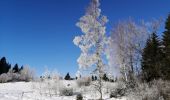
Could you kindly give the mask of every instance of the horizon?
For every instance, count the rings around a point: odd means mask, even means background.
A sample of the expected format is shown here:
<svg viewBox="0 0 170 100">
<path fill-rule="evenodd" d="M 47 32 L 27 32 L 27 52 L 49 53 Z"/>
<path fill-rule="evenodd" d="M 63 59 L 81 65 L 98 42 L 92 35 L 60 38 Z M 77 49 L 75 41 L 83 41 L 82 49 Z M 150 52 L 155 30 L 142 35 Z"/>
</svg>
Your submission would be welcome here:
<svg viewBox="0 0 170 100">
<path fill-rule="evenodd" d="M 78 22 L 79 18 L 85 14 L 85 9 L 88 5 L 90 0 L 83 1 L 77 0 L 70 1 L 62 0 L 48 0 L 50 1 L 42 0 L 41 1 L 35 0 L 19 0 L 15 1 L 11 0 L 5 1 L 0 1 L 0 9 L 1 14 L 0 19 L 1 19 L 0 28 L 0 57 L 6 57 L 7 61 L 13 65 L 16 63 L 20 66 L 23 65 L 28 65 L 32 68 L 36 70 L 38 76 L 40 76 L 44 71 L 47 67 L 50 70 L 57 70 L 61 75 L 65 75 L 68 71 L 73 77 L 78 69 L 77 59 L 80 54 L 79 48 L 75 46 L 72 42 L 75 36 L 83 34 L 79 28 L 74 25 Z M 132 0 L 122 1 L 124 0 L 101 0 L 101 6 L 102 14 L 107 16 L 109 20 L 107 27 L 107 35 L 109 35 L 112 28 L 114 24 L 120 20 L 124 20 L 132 17 L 136 21 L 143 19 L 146 21 L 150 21 L 154 18 L 158 19 L 162 17 L 164 21 L 168 15 L 170 11 L 170 6 L 169 8 L 170 1 L 166 1 L 162 2 L 161 0 L 154 1 L 154 0 L 147 1 L 147 0 L 140 1 Z M 164 30 L 163 27 L 161 30 Z M 160 31 L 160 35 L 162 31 Z"/>
</svg>

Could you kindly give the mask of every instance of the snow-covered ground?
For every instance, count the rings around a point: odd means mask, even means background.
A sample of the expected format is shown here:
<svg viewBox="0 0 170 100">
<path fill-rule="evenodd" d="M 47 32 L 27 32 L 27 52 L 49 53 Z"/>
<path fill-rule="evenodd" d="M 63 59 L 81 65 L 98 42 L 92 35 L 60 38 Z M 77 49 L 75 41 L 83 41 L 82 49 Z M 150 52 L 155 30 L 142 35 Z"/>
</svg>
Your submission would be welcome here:
<svg viewBox="0 0 170 100">
<path fill-rule="evenodd" d="M 52 91 L 52 88 L 49 87 L 54 87 L 57 91 L 58 88 L 56 87 L 60 87 L 58 85 L 62 86 L 70 84 L 69 85 L 72 87 L 77 87 L 75 83 L 77 82 L 73 81 L 64 81 L 59 84 L 53 86 L 51 86 L 49 84 L 51 84 L 51 82 L 23 82 L 5 83 L 0 83 L 0 100 L 76 100 L 76 94 L 75 94 L 72 96 L 61 96 L 57 93 L 58 94 L 54 94 Z M 89 88 L 92 88 L 90 87 L 85 87 L 87 88 L 83 88 L 83 95 L 83 100 L 89 100 L 89 99 L 93 100 L 95 97 L 96 99 L 98 98 L 97 91 L 88 91 Z M 124 98 L 119 99 L 109 98 L 109 94 L 105 94 L 104 96 L 105 100 L 128 100 Z M 75 92 L 80 91 L 82 91 L 82 89 L 80 88 L 73 88 Z M 48 84 L 47 86 L 50 86 L 46 88 L 46 84 Z"/>
</svg>

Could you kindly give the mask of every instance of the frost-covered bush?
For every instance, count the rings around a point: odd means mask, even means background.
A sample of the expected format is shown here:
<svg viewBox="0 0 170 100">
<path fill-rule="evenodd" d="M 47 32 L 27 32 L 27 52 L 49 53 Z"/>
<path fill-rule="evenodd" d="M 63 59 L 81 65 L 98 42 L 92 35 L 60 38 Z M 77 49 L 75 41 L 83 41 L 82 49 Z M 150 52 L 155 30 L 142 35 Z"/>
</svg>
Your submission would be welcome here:
<svg viewBox="0 0 170 100">
<path fill-rule="evenodd" d="M 165 100 L 170 100 L 170 81 L 166 81 L 159 79 L 161 80 L 155 80 L 152 82 L 153 86 L 156 86 L 158 90 L 161 97 Z"/>
<path fill-rule="evenodd" d="M 60 80 L 61 78 L 57 72 L 55 71 L 50 71 L 47 69 L 46 69 L 42 76 L 37 80 L 36 80 L 38 84 L 36 88 L 37 88 L 37 89 L 41 96 L 42 95 L 48 95 L 50 96 L 55 95 L 59 95 L 61 89 L 61 92 L 63 87 L 63 82 Z"/>
<path fill-rule="evenodd" d="M 170 83 L 162 80 L 155 80 L 149 83 L 138 83 L 138 86 L 130 92 L 129 97 L 132 100 L 170 100 Z"/>
<path fill-rule="evenodd" d="M 154 86 L 150 87 L 149 86 L 147 83 L 141 83 L 143 84 L 139 84 L 137 88 L 136 86 L 136 90 L 132 91 L 131 90 L 130 97 L 132 100 L 137 100 L 135 99 L 140 100 L 159 100 L 160 94 L 159 96 L 159 92 L 157 88 L 157 87 Z"/>
<path fill-rule="evenodd" d="M 81 78 L 76 81 L 78 86 L 80 87 L 83 86 L 89 86 L 91 82 L 91 78 L 87 77 L 83 77 L 85 78 Z"/>
<path fill-rule="evenodd" d="M 83 100 L 83 97 L 81 93 L 79 94 L 77 94 L 76 99 L 77 100 Z"/>
<path fill-rule="evenodd" d="M 34 76 L 34 71 L 32 70 L 28 67 L 24 67 L 20 72 L 14 73 L 14 72 L 11 68 L 8 72 L 8 73 L 1 74 L 0 77 L 0 82 L 4 82 L 2 83 L 6 82 L 10 82 L 25 81 L 27 82 L 33 80 Z"/>
<path fill-rule="evenodd" d="M 28 82 L 29 81 L 33 80 L 34 76 L 34 71 L 32 70 L 28 67 L 24 67 L 22 71 L 21 69 L 19 80 Z"/>
<path fill-rule="evenodd" d="M 103 92 L 107 94 L 108 93 L 109 93 L 116 88 L 117 85 L 115 84 L 117 83 L 107 82 L 102 83 L 104 84 L 103 89 L 104 91 Z"/>
<path fill-rule="evenodd" d="M 47 69 L 46 69 L 42 76 L 40 77 L 42 81 L 45 80 L 58 80 L 62 79 L 62 78 L 59 73 L 55 70 L 51 71 Z"/>
<path fill-rule="evenodd" d="M 113 88 L 110 92 L 110 98 L 114 98 L 113 97 L 115 98 L 124 96 L 126 92 L 126 84 L 123 82 L 118 82 L 115 87 L 116 88 Z"/>
<path fill-rule="evenodd" d="M 11 73 L 12 79 L 11 81 L 15 82 L 18 81 L 22 81 L 20 79 L 21 75 L 17 73 Z"/>
<path fill-rule="evenodd" d="M 65 86 L 61 87 L 60 87 L 59 91 L 61 96 L 64 96 L 62 95 L 67 96 L 72 96 L 73 94 L 73 88 L 69 87 L 63 87 Z"/>
<path fill-rule="evenodd" d="M 21 81 L 20 78 L 21 77 L 22 77 L 20 73 L 15 73 L 10 69 L 8 73 L 7 74 L 9 78 L 9 82 L 12 82 Z"/>
<path fill-rule="evenodd" d="M 55 80 L 53 84 L 52 85 L 52 89 L 55 94 L 58 94 L 60 82 L 60 80 Z"/>
<path fill-rule="evenodd" d="M 4 83 L 9 81 L 10 80 L 9 76 L 5 73 L 4 73 L 0 75 L 0 83 Z"/>
<path fill-rule="evenodd" d="M 157 87 L 157 86 L 154 85 L 150 87 L 149 88 L 148 84 L 143 84 L 140 86 L 139 87 L 142 99 L 143 100 L 160 100 L 158 99 L 160 96 L 159 91 Z"/>
<path fill-rule="evenodd" d="M 13 79 L 13 73 L 12 69 L 9 69 L 8 73 L 7 74 L 9 78 L 9 82 L 11 82 Z"/>
<path fill-rule="evenodd" d="M 58 85 L 59 85 L 59 94 L 62 96 L 72 96 L 73 94 L 73 90 L 74 86 L 72 84 L 71 85 L 69 80 L 69 82 L 67 81 L 60 81 Z"/>
</svg>

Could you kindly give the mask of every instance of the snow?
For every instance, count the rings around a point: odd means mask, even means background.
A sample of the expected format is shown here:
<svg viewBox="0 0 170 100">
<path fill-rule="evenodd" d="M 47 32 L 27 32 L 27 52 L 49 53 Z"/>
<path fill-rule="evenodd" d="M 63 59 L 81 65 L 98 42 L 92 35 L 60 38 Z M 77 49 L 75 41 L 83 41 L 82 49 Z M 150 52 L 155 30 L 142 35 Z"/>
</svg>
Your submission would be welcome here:
<svg viewBox="0 0 170 100">
<path fill-rule="evenodd" d="M 0 100 L 76 100 L 76 95 L 71 96 L 67 96 L 53 95 L 54 94 L 49 95 L 48 92 L 45 92 L 46 90 L 41 94 L 38 88 L 40 85 L 40 83 L 38 82 L 15 82 L 11 83 L 0 83 Z M 97 93 L 94 93 L 97 91 L 89 91 L 90 88 L 91 90 L 91 86 L 85 88 L 83 89 L 87 91 L 85 92 L 83 92 L 83 100 L 88 100 L 93 98 L 97 99 Z M 61 85 L 66 85 L 70 84 L 70 86 L 74 87 L 78 87 L 75 85 L 77 85 L 75 81 L 67 81 L 63 80 L 61 83 L 63 84 Z M 108 98 L 109 96 L 109 94 L 105 94 L 107 95 L 104 95 L 105 100 L 128 100 L 125 98 L 118 99 L 112 98 Z M 77 89 L 73 91 L 76 91 L 83 90 L 80 88 L 74 88 Z"/>
</svg>

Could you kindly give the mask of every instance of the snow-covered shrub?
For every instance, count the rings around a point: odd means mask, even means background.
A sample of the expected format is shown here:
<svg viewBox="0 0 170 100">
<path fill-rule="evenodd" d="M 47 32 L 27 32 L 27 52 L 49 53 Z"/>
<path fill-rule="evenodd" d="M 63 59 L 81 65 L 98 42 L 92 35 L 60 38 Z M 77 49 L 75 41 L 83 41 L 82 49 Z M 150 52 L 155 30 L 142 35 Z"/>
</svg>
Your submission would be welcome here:
<svg viewBox="0 0 170 100">
<path fill-rule="evenodd" d="M 45 80 L 59 80 L 63 78 L 61 77 L 59 72 L 55 70 L 51 71 L 47 69 L 46 69 L 42 76 L 40 77 L 42 81 Z"/>
<path fill-rule="evenodd" d="M 51 87 L 51 89 L 55 95 L 58 94 L 60 84 L 62 84 L 61 79 L 60 81 L 60 76 L 57 74 L 52 74 L 55 76 L 52 76 L 51 80 L 47 80 L 50 81 Z"/>
<path fill-rule="evenodd" d="M 111 98 L 117 98 L 117 93 L 112 91 L 111 90 L 110 97 Z"/>
<path fill-rule="evenodd" d="M 12 69 L 9 69 L 8 73 L 7 73 L 9 80 L 10 83 L 13 79 L 13 73 Z"/>
<path fill-rule="evenodd" d="M 159 96 L 159 92 L 156 86 L 154 86 L 150 87 L 147 83 L 141 83 L 143 84 L 139 84 L 137 88 L 136 86 L 136 89 L 132 91 L 131 90 L 129 97 L 130 95 L 130 99 L 134 100 L 138 99 L 136 100 L 159 100 L 160 94 Z"/>
<path fill-rule="evenodd" d="M 4 82 L 2 83 L 7 82 L 12 82 L 23 81 L 27 81 L 27 82 L 32 80 L 34 76 L 34 72 L 28 67 L 24 67 L 19 73 L 14 73 L 12 69 L 9 69 L 8 73 L 1 74 L 0 77 L 0 82 Z"/>
<path fill-rule="evenodd" d="M 157 87 L 159 92 L 160 96 L 163 97 L 164 100 L 170 100 L 170 81 L 166 81 L 159 79 L 161 80 L 155 80 L 151 83 L 154 83 L 152 85 Z"/>
<path fill-rule="evenodd" d="M 85 78 L 81 78 L 76 81 L 78 86 L 80 87 L 83 86 L 89 86 L 91 82 L 91 78 L 87 77 L 83 77 Z"/>
<path fill-rule="evenodd" d="M 138 87 L 137 85 L 135 89 L 132 90 L 134 91 L 127 91 L 131 93 L 129 93 L 129 98 L 132 100 L 170 100 L 170 83 L 162 80 L 155 80 L 149 83 L 138 83 Z"/>
<path fill-rule="evenodd" d="M 26 66 L 26 67 L 23 68 L 23 70 L 21 70 L 19 80 L 28 82 L 29 81 L 33 80 L 34 76 L 34 71 L 30 69 L 30 68 Z"/>
<path fill-rule="evenodd" d="M 0 83 L 4 83 L 9 81 L 10 80 L 9 76 L 5 73 L 4 73 L 0 75 Z"/>
<path fill-rule="evenodd" d="M 59 84 L 59 92 L 61 96 L 72 96 L 73 94 L 73 85 L 69 83 L 71 82 L 69 81 L 60 81 Z"/>
<path fill-rule="evenodd" d="M 81 93 L 79 94 L 77 94 L 76 99 L 77 100 L 83 100 L 83 97 Z"/>
<path fill-rule="evenodd" d="M 45 95 L 43 94 L 48 95 L 51 97 L 53 95 L 59 95 L 60 89 L 60 87 L 62 88 L 63 86 L 60 86 L 60 85 L 61 82 L 61 85 L 63 85 L 63 84 L 60 79 L 61 79 L 61 78 L 58 73 L 57 71 L 50 71 L 47 69 L 46 69 L 42 76 L 38 79 L 40 80 L 37 80 L 38 86 L 37 84 L 37 89 L 40 94 L 41 95 Z"/>
<path fill-rule="evenodd" d="M 61 96 L 64 96 L 62 95 L 67 96 L 72 96 L 73 94 L 73 88 L 69 87 L 63 87 L 65 86 L 61 87 L 60 87 L 59 91 Z"/>
<path fill-rule="evenodd" d="M 111 91 L 110 96 L 110 98 L 112 98 L 115 97 L 113 98 L 121 97 L 125 95 L 125 89 L 123 88 L 117 88 L 113 91 Z"/>
<path fill-rule="evenodd" d="M 20 79 L 21 75 L 17 73 L 11 73 L 12 79 L 11 81 L 15 82 L 20 81 Z"/>
<path fill-rule="evenodd" d="M 104 87 L 104 91 L 107 95 L 107 93 L 111 93 L 109 92 L 113 90 L 116 88 L 116 83 L 110 82 L 104 82 L 103 85 L 104 83 L 103 89 Z"/>
<path fill-rule="evenodd" d="M 60 80 L 54 80 L 56 81 L 53 80 L 54 83 L 52 85 L 52 89 L 55 94 L 58 94 L 60 84 Z"/>
<path fill-rule="evenodd" d="M 126 93 L 126 84 L 124 82 L 120 82 L 120 81 L 116 84 L 115 88 L 113 88 L 110 92 L 110 98 L 114 97 L 115 98 L 124 96 Z"/>
</svg>

